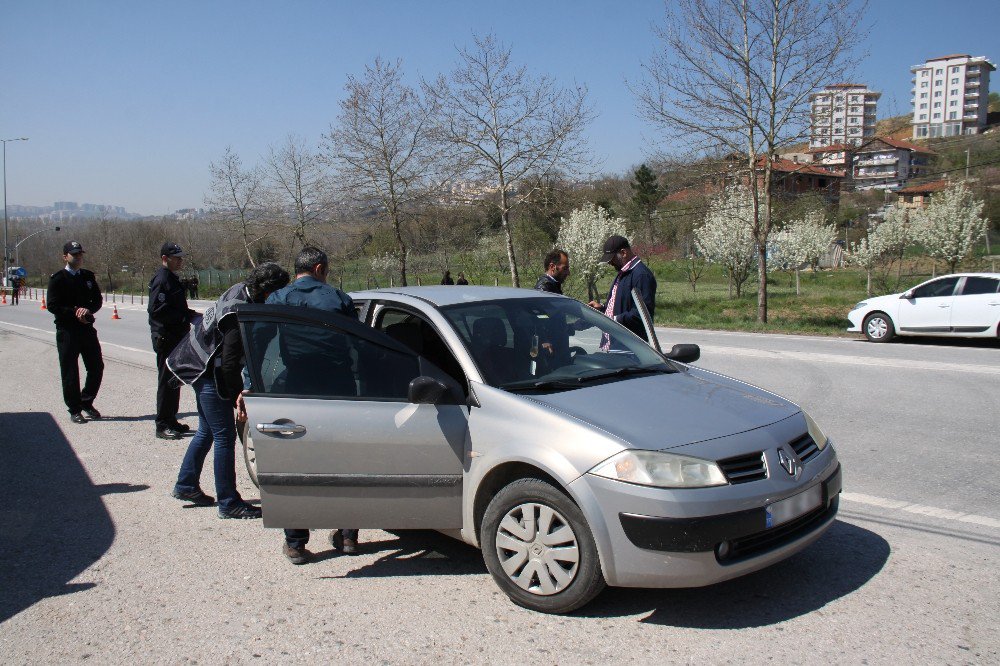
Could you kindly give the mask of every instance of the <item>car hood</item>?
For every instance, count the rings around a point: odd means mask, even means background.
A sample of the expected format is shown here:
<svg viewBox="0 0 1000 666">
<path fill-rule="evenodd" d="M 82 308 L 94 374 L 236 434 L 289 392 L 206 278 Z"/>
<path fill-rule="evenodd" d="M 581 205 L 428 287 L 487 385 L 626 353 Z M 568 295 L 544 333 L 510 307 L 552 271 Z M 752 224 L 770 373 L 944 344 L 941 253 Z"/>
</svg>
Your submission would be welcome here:
<svg viewBox="0 0 1000 666">
<path fill-rule="evenodd" d="M 721 375 L 694 368 L 688 368 L 681 372 L 631 378 L 573 390 L 526 397 L 577 419 L 627 442 L 630 448 L 661 450 L 735 434 L 766 426 L 798 413 L 800 409 L 793 403 L 769 392 Z"/>
</svg>

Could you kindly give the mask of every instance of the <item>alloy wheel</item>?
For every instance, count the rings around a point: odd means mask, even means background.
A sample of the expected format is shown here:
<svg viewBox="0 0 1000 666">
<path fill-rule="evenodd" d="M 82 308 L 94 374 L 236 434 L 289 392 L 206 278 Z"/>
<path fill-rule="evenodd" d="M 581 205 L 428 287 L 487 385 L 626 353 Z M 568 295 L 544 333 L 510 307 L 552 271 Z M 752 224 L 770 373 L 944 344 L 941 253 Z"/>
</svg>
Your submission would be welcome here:
<svg viewBox="0 0 1000 666">
<path fill-rule="evenodd" d="M 548 505 L 537 503 L 523 503 L 509 510 L 498 525 L 496 537 L 496 549 L 500 564 L 507 575 L 518 587 L 532 594 L 546 596 L 555 594 L 567 588 L 577 575 L 580 558 L 577 537 L 566 518 Z"/>
</svg>

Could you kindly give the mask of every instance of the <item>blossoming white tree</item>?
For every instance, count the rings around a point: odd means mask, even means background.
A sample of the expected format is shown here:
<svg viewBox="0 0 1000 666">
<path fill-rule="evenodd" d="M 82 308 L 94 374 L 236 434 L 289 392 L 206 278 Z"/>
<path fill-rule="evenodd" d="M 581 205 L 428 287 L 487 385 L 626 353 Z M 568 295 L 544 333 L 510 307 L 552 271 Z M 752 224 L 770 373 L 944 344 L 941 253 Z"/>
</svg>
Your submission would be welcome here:
<svg viewBox="0 0 1000 666">
<path fill-rule="evenodd" d="M 946 262 L 950 273 L 954 273 L 959 263 L 971 254 L 975 241 L 985 233 L 987 222 L 982 215 L 984 204 L 983 200 L 977 200 L 964 184 L 958 183 L 933 197 L 928 207 L 911 212 L 911 224 L 913 237 L 924 246 L 929 256 Z"/>
<path fill-rule="evenodd" d="M 755 210 L 750 189 L 738 184 L 727 188 L 711 202 L 703 224 L 694 233 L 696 246 L 709 262 L 722 265 L 729 277 L 730 297 L 735 287 L 736 298 L 741 296 L 743 285 L 749 277 L 756 260 L 753 226 L 755 218 Z"/>
<path fill-rule="evenodd" d="M 846 253 L 847 263 L 864 268 L 867 276 L 867 295 L 872 296 L 872 276 L 875 269 L 886 257 L 901 256 L 911 238 L 906 209 L 896 206 L 888 210 L 883 221 L 869 228 L 867 237 L 849 246 Z"/>
<path fill-rule="evenodd" d="M 607 265 L 600 262 L 604 242 L 609 236 L 617 234 L 627 236 L 624 218 L 612 218 L 604 208 L 594 205 L 587 205 L 572 211 L 568 218 L 562 218 L 556 244 L 570 256 L 573 279 L 586 285 L 589 300 L 593 300 L 597 295 L 596 282 Z"/>
<path fill-rule="evenodd" d="M 796 294 L 800 294 L 799 270 L 803 263 L 809 263 L 815 269 L 819 256 L 826 252 L 836 236 L 835 228 L 827 223 L 823 211 L 810 211 L 802 218 L 793 220 L 777 233 L 773 237 L 768 263 L 772 270 L 795 270 Z"/>
</svg>

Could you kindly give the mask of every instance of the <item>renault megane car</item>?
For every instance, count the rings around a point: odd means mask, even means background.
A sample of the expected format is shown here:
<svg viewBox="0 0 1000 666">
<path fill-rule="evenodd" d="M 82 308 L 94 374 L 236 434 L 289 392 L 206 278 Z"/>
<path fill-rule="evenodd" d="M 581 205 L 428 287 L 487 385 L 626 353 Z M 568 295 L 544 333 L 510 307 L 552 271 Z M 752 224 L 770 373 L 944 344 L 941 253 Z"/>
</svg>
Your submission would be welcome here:
<svg viewBox="0 0 1000 666">
<path fill-rule="evenodd" d="M 1000 273 L 969 273 L 949 275 L 929 280 L 902 293 L 870 298 L 856 304 L 847 316 L 851 324 L 847 332 L 863 332 L 870 342 L 888 342 L 898 335 L 980 337 L 1000 337 Z"/>
<path fill-rule="evenodd" d="M 253 389 L 245 398 L 248 415 L 245 443 L 248 467 L 259 485 L 265 527 L 436 529 L 480 548 L 493 579 L 516 604 L 539 611 L 564 614 L 586 604 L 607 585 L 631 587 L 695 587 L 731 579 L 779 562 L 813 543 L 835 520 L 842 473 L 832 444 L 814 421 L 792 402 L 749 384 L 692 366 L 698 347 L 678 345 L 666 356 L 603 314 L 567 297 L 521 289 L 447 286 L 387 289 L 353 293 L 359 320 L 295 306 L 246 305 L 238 311 Z"/>
</svg>

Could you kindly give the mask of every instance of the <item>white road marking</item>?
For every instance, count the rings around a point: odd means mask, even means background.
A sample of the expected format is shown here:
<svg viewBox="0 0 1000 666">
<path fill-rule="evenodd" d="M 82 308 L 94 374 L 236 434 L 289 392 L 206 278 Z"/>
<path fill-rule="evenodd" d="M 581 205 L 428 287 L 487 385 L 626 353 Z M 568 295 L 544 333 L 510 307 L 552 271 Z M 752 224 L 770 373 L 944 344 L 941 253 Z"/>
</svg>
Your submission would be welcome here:
<svg viewBox="0 0 1000 666">
<path fill-rule="evenodd" d="M 155 352 L 126 346 L 108 342 L 102 340 L 100 343 L 103 348 L 107 346 L 134 352 L 155 356 Z M 11 326 L 42 333 L 55 337 L 55 332 L 54 331 L 2 321 L 0 322 L 0 326 Z"/>
<path fill-rule="evenodd" d="M 903 501 L 888 499 L 859 493 L 847 492 L 842 492 L 841 496 L 843 500 L 873 506 L 943 519 L 951 520 L 995 528 L 1000 528 L 1000 520 L 985 516 L 981 516 Z"/>
<path fill-rule="evenodd" d="M 934 371 L 946 371 L 1000 376 L 1000 367 L 994 366 L 964 364 L 902 359 L 891 359 L 821 353 L 740 348 L 726 346 L 702 345 L 703 358 L 709 353 L 716 355 L 726 355 L 817 363 L 852 365 Z"/>
</svg>

